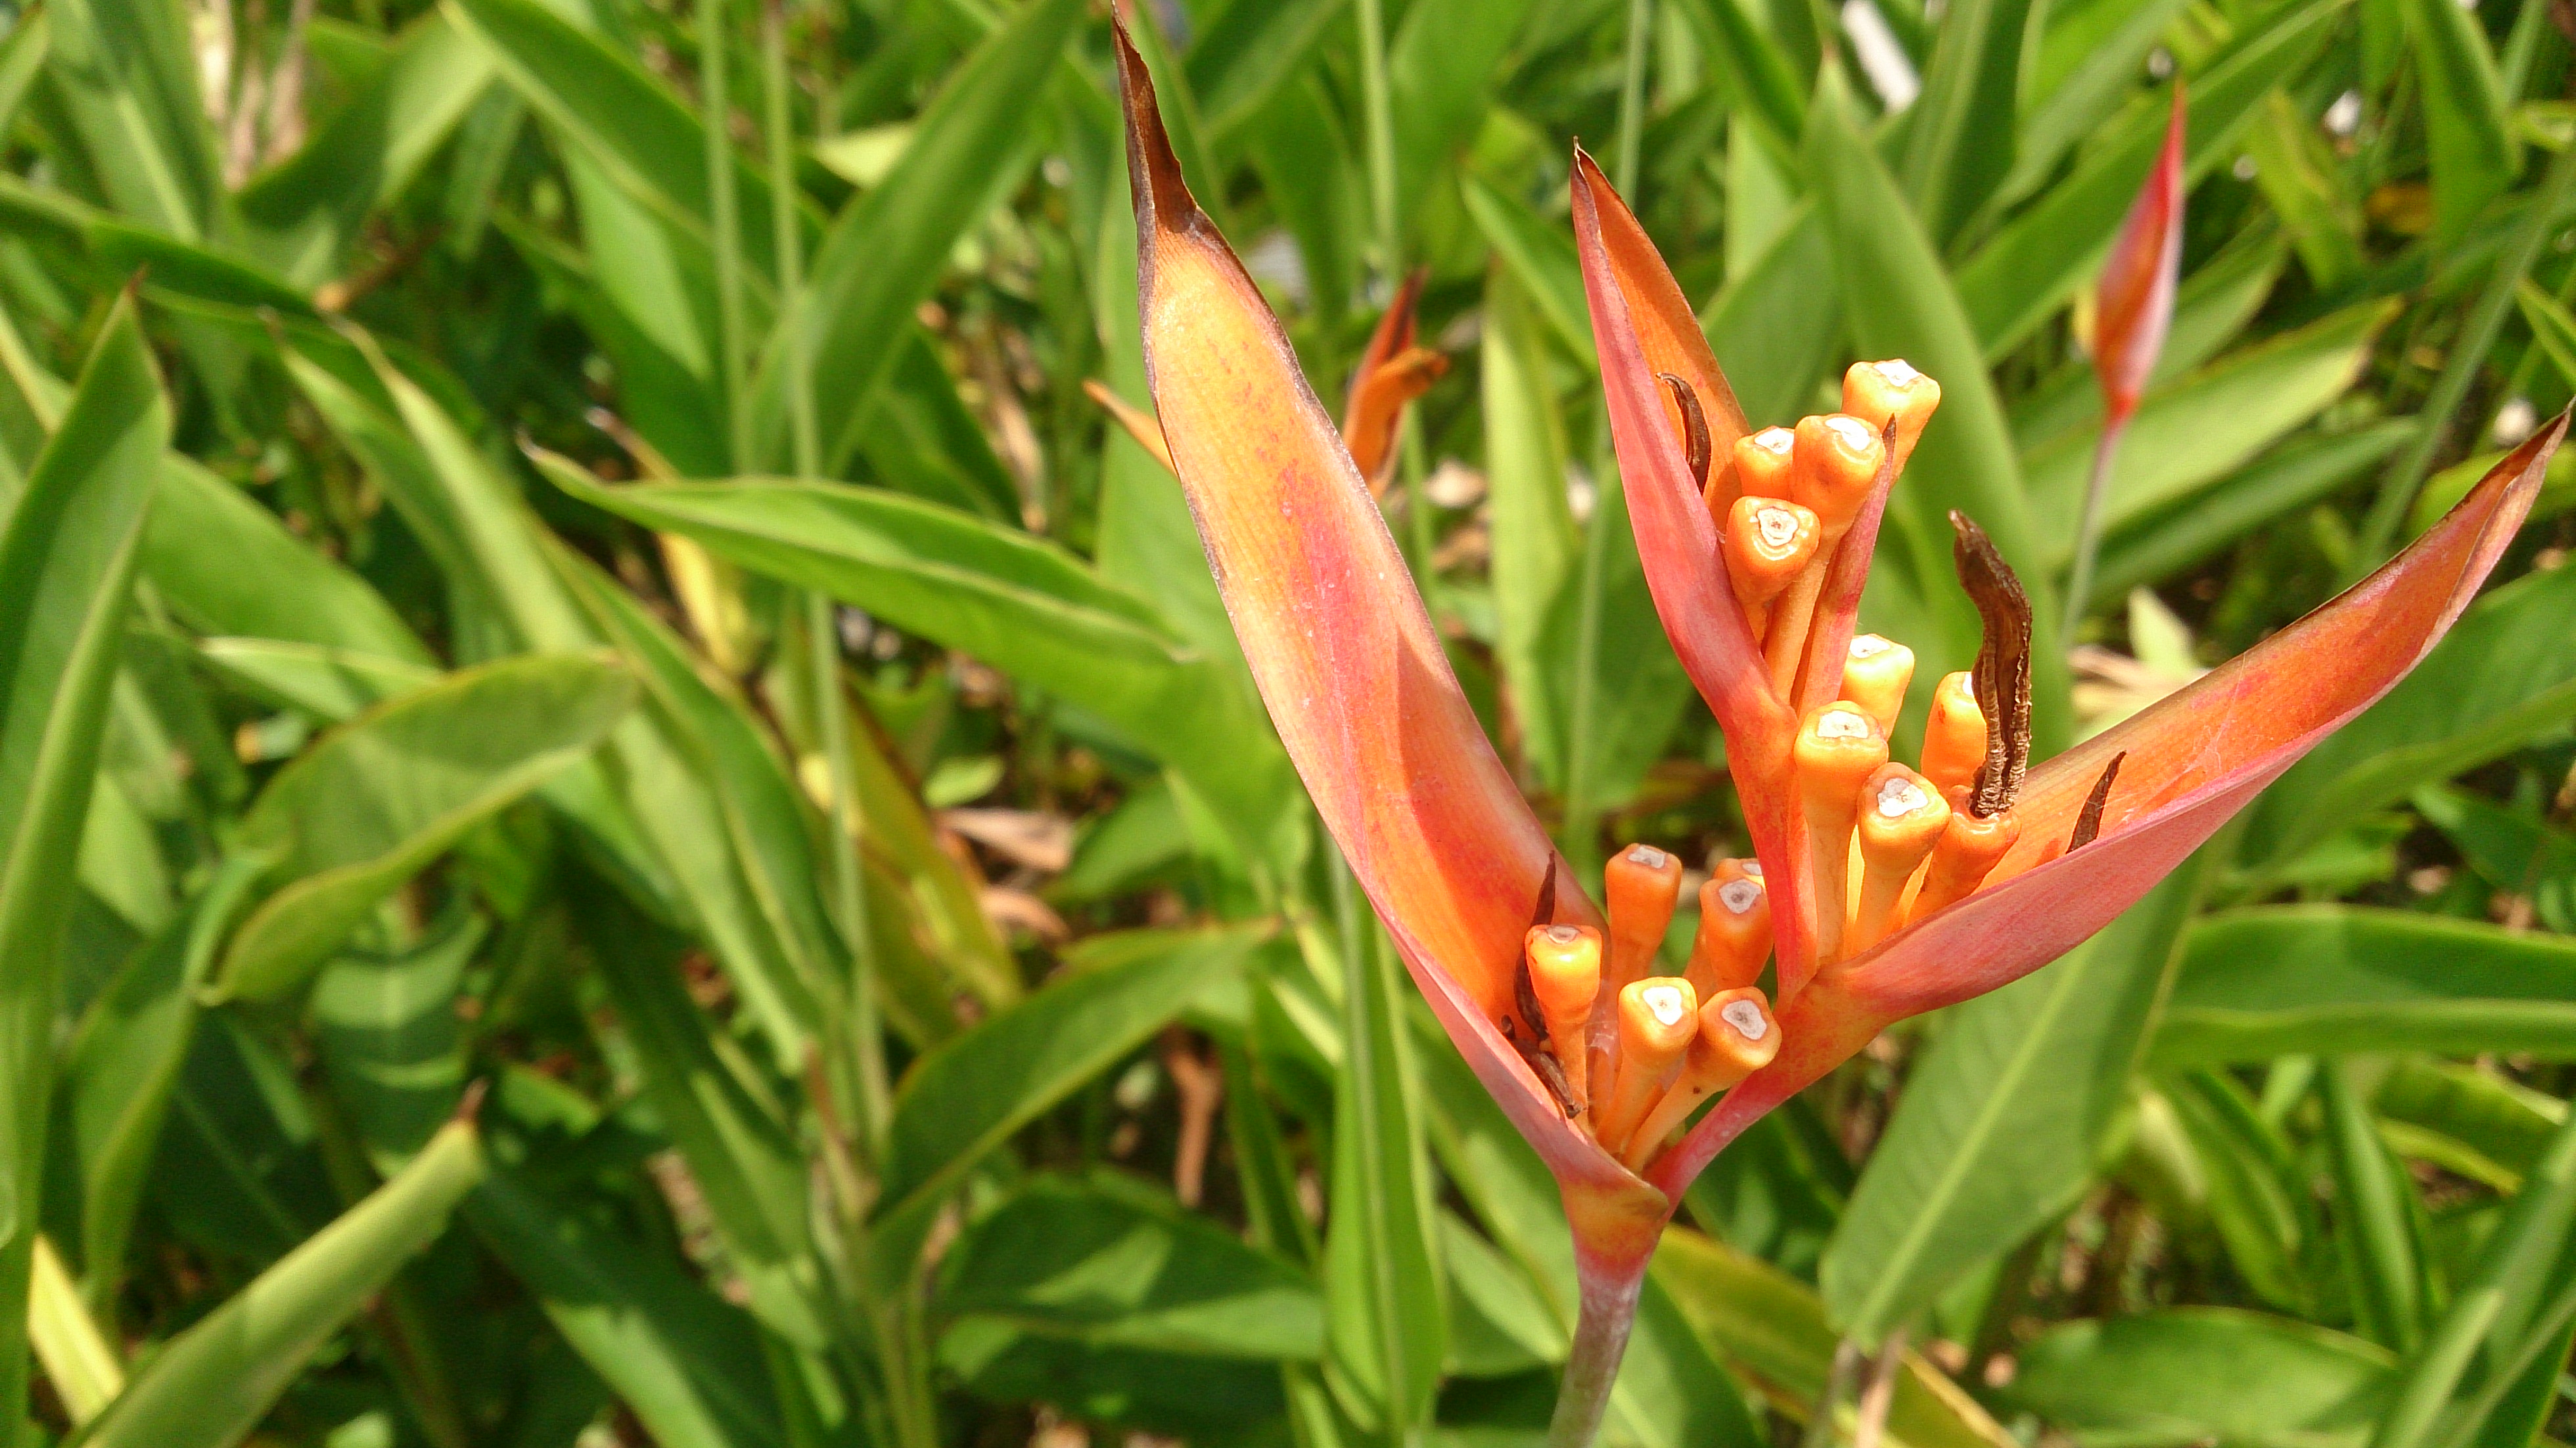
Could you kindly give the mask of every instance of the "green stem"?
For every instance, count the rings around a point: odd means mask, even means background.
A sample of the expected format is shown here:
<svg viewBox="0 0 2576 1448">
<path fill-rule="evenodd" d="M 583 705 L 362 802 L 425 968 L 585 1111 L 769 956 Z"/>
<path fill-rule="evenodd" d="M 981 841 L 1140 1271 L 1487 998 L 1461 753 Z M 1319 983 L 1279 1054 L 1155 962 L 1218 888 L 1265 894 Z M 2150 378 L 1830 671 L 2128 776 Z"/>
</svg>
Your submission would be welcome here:
<svg viewBox="0 0 2576 1448">
<path fill-rule="evenodd" d="M 698 8 L 702 102 L 713 261 L 719 316 L 719 375 L 726 409 L 728 446 L 732 467 L 738 471 L 748 464 L 747 336 L 741 254 L 739 206 L 731 142 L 727 73 L 728 22 L 726 0 L 699 0 Z"/>
<path fill-rule="evenodd" d="M 1546 1440 L 1547 1448 L 1589 1448 L 1598 1434 L 1633 1325 L 1645 1266 L 1643 1259 L 1631 1269 L 1605 1274 L 1584 1271 L 1576 1328 Z"/>
<path fill-rule="evenodd" d="M 1358 0 L 1356 11 L 1359 35 L 1363 100 L 1364 148 L 1374 234 L 1384 274 L 1391 285 L 1400 272 L 1400 233 L 1397 182 L 1382 0 Z"/>
<path fill-rule="evenodd" d="M 2059 652 L 2073 648 L 2082 622 L 2088 612 L 2105 518 L 2107 495 L 2115 454 L 2127 422 L 2126 416 L 2107 416 L 2094 455 L 2082 505 L 2068 587 L 2061 616 Z"/>
<path fill-rule="evenodd" d="M 1652 0 L 1631 0 L 1629 5 L 1613 178 L 1621 195 L 1635 205 L 1644 116 L 1644 86 L 1652 22 Z"/>
<path fill-rule="evenodd" d="M 2458 410 L 2492 346 L 2518 286 L 2538 256 L 2556 217 L 2576 189 L 2576 145 L 2559 151 L 2495 264 L 2495 268 L 2447 353 L 2443 370 L 2420 412 L 2417 435 L 2385 478 L 2356 540 L 2347 581 L 2355 580 L 2392 554 L 2395 543 L 2435 455 L 2445 441 L 2452 415 Z"/>
</svg>

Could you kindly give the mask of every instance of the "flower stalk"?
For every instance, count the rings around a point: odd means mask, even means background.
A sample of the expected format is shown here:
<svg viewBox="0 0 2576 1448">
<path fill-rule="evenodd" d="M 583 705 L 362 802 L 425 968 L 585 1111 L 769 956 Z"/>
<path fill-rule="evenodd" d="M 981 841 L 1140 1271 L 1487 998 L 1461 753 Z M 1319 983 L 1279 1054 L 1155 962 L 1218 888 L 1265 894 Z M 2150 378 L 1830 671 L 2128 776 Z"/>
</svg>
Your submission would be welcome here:
<svg viewBox="0 0 2576 1448">
<path fill-rule="evenodd" d="M 2177 294 L 2184 204 L 2185 87 L 2177 77 L 2172 96 L 2168 127 L 2160 155 L 2130 210 L 2097 286 L 2093 358 L 2105 405 L 2104 422 L 2092 460 L 2080 515 L 2059 644 L 2071 648 L 2089 605 L 2104 525 L 2110 479 L 2121 439 L 2134 414 L 2170 329 Z"/>
</svg>

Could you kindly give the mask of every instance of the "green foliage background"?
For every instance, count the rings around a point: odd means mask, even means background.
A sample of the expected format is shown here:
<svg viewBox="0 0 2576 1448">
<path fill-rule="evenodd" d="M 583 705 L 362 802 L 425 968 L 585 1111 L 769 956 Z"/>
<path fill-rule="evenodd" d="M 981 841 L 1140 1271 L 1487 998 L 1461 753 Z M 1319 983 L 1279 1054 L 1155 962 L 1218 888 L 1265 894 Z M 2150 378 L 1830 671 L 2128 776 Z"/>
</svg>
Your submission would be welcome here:
<svg viewBox="0 0 2576 1448">
<path fill-rule="evenodd" d="M 1106 17 L 1076 0 L 51 0 L 11 12 L 0 65 L 0 1438 L 126 1445 L 806 1445 L 1535 1443 L 1573 1316 L 1571 1252 L 1550 1181 L 1430 1023 L 1319 831 L 1251 690 L 1176 488 L 1083 390 L 1146 404 Z M 2191 190 L 2179 318 L 2118 466 L 2084 648 L 2039 670 L 2044 740 L 2097 729 L 2296 616 L 2383 557 L 2576 388 L 2576 11 L 2534 0 L 1149 0 L 1137 24 L 1184 164 L 1333 396 L 1401 272 L 1424 268 L 1423 331 L 1454 363 L 1408 426 L 1390 512 L 1481 713 L 1580 871 L 1629 838 L 1704 859 L 1744 849 L 1716 732 L 1659 639 L 1616 488 L 1562 198 L 1571 139 L 1602 154 L 1666 252 L 1757 423 L 1830 406 L 1845 361 L 1902 354 L 1941 378 L 1948 400 L 1897 499 L 1864 621 L 1918 649 L 1920 691 L 1974 649 L 1975 618 L 1947 582 L 1943 509 L 1969 508 L 2045 594 L 2064 573 L 2099 418 L 2081 302 L 2187 77 Z M 2422 669 L 2095 943 L 2010 989 L 1898 1030 L 1718 1159 L 1658 1256 L 1605 1436 L 1644 1448 L 1818 1444 L 2517 1448 L 2576 1435 L 2576 737 L 2575 453 L 2488 593 Z"/>
</svg>

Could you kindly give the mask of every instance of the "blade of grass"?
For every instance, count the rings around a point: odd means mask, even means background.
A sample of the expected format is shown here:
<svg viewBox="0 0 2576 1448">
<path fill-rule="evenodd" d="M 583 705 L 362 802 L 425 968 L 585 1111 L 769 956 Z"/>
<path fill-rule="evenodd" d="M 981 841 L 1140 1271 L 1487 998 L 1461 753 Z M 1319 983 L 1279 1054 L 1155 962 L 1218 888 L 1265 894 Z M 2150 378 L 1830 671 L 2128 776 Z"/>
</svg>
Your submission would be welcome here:
<svg viewBox="0 0 2576 1448">
<path fill-rule="evenodd" d="M 122 627 L 153 482 L 170 429 L 170 413 L 129 292 L 115 301 L 59 425 L 47 443 L 0 534 L 0 832 L 0 960 L 0 1050 L 10 1099 L 0 1127 L 0 1216 L 8 1244 L 0 1250 L 0 1445 L 22 1442 L 26 1383 L 26 1307 L 52 1085 L 62 949 L 74 892 L 72 883 L 122 640 Z"/>
</svg>

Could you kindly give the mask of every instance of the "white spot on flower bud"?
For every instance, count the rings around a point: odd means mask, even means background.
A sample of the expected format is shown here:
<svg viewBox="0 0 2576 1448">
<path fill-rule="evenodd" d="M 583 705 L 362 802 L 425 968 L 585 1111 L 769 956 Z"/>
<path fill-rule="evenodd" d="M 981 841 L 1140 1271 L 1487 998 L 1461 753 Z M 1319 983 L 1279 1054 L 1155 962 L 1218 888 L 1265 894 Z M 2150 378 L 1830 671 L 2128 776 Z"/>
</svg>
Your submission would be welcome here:
<svg viewBox="0 0 2576 1448">
<path fill-rule="evenodd" d="M 1826 418 L 1825 426 L 1844 447 L 1856 450 L 1863 449 L 1876 440 L 1876 434 L 1861 420 L 1847 415 L 1837 414 Z"/>
<path fill-rule="evenodd" d="M 1665 867 L 1668 857 L 1663 851 L 1647 845 L 1635 845 L 1627 852 L 1626 859 L 1631 863 L 1647 869 L 1659 871 Z"/>
<path fill-rule="evenodd" d="M 1721 1008 L 1720 1016 L 1749 1041 L 1760 1041 L 1768 1034 L 1769 1024 L 1760 1006 L 1751 999 L 1738 999 Z"/>
<path fill-rule="evenodd" d="M 1785 457 L 1793 452 L 1795 436 L 1790 429 L 1775 426 L 1758 431 L 1751 439 L 1754 445 L 1768 452 Z"/>
<path fill-rule="evenodd" d="M 1880 787 L 1877 798 L 1877 811 L 1882 817 L 1890 819 L 1902 818 L 1928 807 L 1929 799 L 1925 792 L 1908 777 L 1899 776 L 1885 780 Z"/>
<path fill-rule="evenodd" d="M 1874 634 L 1861 634 L 1852 639 L 1849 646 L 1850 657 L 1855 660 L 1867 660 L 1885 652 L 1894 647 L 1893 642 Z"/>
<path fill-rule="evenodd" d="M 1757 860 L 1747 860 L 1740 863 L 1745 875 L 1755 879 L 1761 879 L 1764 872 L 1761 863 Z"/>
<path fill-rule="evenodd" d="M 1821 740 L 1866 740 L 1872 736 L 1872 723 L 1863 715 L 1847 710 L 1831 710 L 1819 716 L 1815 725 L 1815 735 Z"/>
<path fill-rule="evenodd" d="M 1549 941 L 1560 946 L 1568 946 L 1577 942 L 1581 937 L 1580 928 L 1570 925 L 1558 924 L 1547 927 L 1544 933 Z"/>
<path fill-rule="evenodd" d="M 1771 507 L 1758 509 L 1755 514 L 1756 524 L 1762 544 L 1773 551 L 1785 550 L 1793 541 L 1798 530 L 1797 517 L 1787 509 Z"/>
<path fill-rule="evenodd" d="M 1750 879 L 1742 879 L 1722 884 L 1717 893 L 1721 904 L 1730 914 L 1745 915 L 1762 899 L 1763 891 L 1762 886 Z"/>
<path fill-rule="evenodd" d="M 1640 999 L 1658 1024 L 1668 1027 L 1678 1024 L 1687 1012 L 1683 992 L 1677 986 L 1659 985 L 1650 987 L 1640 993 Z"/>
<path fill-rule="evenodd" d="M 1919 372 L 1903 359 L 1889 359 L 1871 364 L 1881 377 L 1891 385 L 1900 388 L 1909 387 L 1922 376 Z"/>
</svg>

